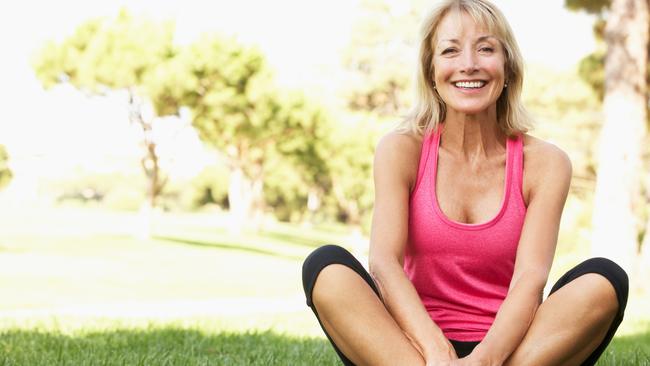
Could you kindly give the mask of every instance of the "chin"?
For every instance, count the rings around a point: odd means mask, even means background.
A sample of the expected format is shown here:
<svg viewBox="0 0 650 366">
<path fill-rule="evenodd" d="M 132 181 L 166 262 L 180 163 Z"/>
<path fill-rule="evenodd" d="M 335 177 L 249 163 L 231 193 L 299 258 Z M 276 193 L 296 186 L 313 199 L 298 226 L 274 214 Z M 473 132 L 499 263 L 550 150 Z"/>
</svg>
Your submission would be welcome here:
<svg viewBox="0 0 650 366">
<path fill-rule="evenodd" d="M 476 115 L 488 113 L 489 109 L 490 111 L 490 106 L 474 106 L 472 107 L 466 106 L 464 107 L 449 107 L 450 111 L 452 111 L 456 113 L 468 115 Z"/>
</svg>

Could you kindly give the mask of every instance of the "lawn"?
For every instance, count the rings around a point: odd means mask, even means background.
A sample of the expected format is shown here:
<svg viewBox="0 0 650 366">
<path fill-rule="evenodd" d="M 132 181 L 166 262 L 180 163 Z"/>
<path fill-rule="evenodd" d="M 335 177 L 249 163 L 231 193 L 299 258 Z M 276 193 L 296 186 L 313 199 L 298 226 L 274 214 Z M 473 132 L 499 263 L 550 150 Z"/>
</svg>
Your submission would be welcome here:
<svg viewBox="0 0 650 366">
<path fill-rule="evenodd" d="M 300 280 L 301 260 L 314 248 L 325 243 L 340 243 L 351 248 L 354 240 L 345 227 L 309 228 L 269 222 L 260 234 L 231 235 L 221 213 L 160 214 L 154 219 L 152 239 L 142 240 L 135 236 L 141 221 L 137 214 L 73 208 L 55 210 L 44 208 L 36 210 L 0 210 L 0 365 L 337 365 L 337 358 L 304 302 Z M 599 365 L 650 365 L 650 328 L 647 295 L 631 298 L 628 314 L 620 332 Z M 566 256 L 559 259 L 560 267 L 569 261 Z"/>
</svg>

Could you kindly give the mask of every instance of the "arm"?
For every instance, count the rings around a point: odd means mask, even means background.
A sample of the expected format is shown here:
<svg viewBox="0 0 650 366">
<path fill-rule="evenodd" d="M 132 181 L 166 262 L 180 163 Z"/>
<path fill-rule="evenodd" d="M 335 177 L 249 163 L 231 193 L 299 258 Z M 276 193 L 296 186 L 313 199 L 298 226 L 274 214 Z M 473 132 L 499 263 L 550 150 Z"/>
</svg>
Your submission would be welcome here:
<svg viewBox="0 0 650 366">
<path fill-rule="evenodd" d="M 457 358 L 454 350 L 437 325 L 431 320 L 414 287 L 405 274 L 403 268 L 403 255 L 407 241 L 408 232 L 409 197 L 411 186 L 416 183 L 420 146 L 415 137 L 391 133 L 383 138 L 377 146 L 374 165 L 375 201 L 371 233 L 369 262 L 370 272 L 382 293 L 384 305 L 413 344 L 428 362 L 435 360 L 447 360 Z"/>
<path fill-rule="evenodd" d="M 547 145 L 538 153 L 545 158 L 539 160 L 541 166 L 530 165 L 538 174 L 531 187 L 531 195 L 517 251 L 514 271 L 508 294 L 498 312 L 494 322 L 483 340 L 468 357 L 484 361 L 480 364 L 501 365 L 522 341 L 542 300 L 543 289 L 548 277 L 556 246 L 562 211 L 568 194 L 572 172 L 571 163 L 567 155 L 560 149 L 552 145 Z"/>
</svg>

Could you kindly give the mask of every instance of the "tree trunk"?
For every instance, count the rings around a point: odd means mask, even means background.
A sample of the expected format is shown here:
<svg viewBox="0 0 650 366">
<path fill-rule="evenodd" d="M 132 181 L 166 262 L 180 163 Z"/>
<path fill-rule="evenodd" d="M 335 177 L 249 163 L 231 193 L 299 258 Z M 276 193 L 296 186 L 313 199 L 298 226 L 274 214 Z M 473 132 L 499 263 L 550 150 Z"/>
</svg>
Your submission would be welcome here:
<svg viewBox="0 0 650 366">
<path fill-rule="evenodd" d="M 303 212 L 302 219 L 303 224 L 307 227 L 311 227 L 314 223 L 318 210 L 322 207 L 322 189 L 316 185 L 312 185 L 308 191 L 307 206 L 307 210 Z"/>
<path fill-rule="evenodd" d="M 650 279 L 650 174 L 647 174 L 646 179 L 646 183 L 645 198 L 643 201 L 649 210 L 646 212 L 647 220 L 645 225 L 644 236 L 641 247 L 641 251 L 639 268 L 640 268 L 639 278 Z M 646 288 L 650 289 L 650 284 L 644 283 Z M 645 148 L 648 148 L 647 144 Z"/>
<path fill-rule="evenodd" d="M 129 91 L 129 115 L 131 123 L 135 123 L 142 129 L 143 135 L 142 143 L 146 152 L 140 161 L 147 181 L 147 189 L 146 200 L 141 209 L 141 217 L 142 223 L 139 229 L 138 236 L 143 239 L 147 239 L 151 237 L 151 224 L 153 212 L 156 207 L 157 199 L 167 181 L 161 178 L 159 163 L 159 158 L 156 151 L 156 144 L 153 135 L 153 130 L 152 121 L 147 121 L 142 114 L 142 102 L 133 89 Z"/>
<path fill-rule="evenodd" d="M 604 124 L 602 129 L 598 154 L 598 171 L 594 205 L 592 250 L 594 255 L 605 256 L 615 260 L 630 273 L 635 271 L 638 254 L 638 240 L 637 219 L 634 214 L 634 202 L 639 202 L 641 171 L 641 149 L 646 127 L 646 73 L 648 42 L 648 0 L 613 0 L 605 29 L 605 37 L 608 49 L 605 64 Z"/>
<path fill-rule="evenodd" d="M 230 176 L 228 194 L 230 222 L 229 228 L 232 234 L 241 234 L 245 228 L 258 231 L 261 226 L 262 221 L 264 200 L 263 195 L 263 175 L 258 175 L 252 179 L 245 172 L 240 163 L 232 163 Z"/>
</svg>

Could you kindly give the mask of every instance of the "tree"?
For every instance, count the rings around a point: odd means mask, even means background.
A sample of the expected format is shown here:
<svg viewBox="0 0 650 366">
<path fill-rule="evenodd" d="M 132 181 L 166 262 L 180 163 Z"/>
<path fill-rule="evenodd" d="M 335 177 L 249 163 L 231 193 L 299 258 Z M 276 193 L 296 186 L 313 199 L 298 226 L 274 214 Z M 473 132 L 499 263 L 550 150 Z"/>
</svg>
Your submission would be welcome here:
<svg viewBox="0 0 650 366">
<path fill-rule="evenodd" d="M 598 176 L 594 206 L 593 225 L 593 252 L 617 259 L 626 269 L 633 270 L 639 249 L 639 233 L 635 209 L 640 201 L 643 143 L 646 133 L 648 99 L 647 90 L 648 36 L 650 26 L 648 0 L 566 0 L 566 6 L 572 9 L 581 9 L 597 14 L 599 19 L 595 28 L 597 34 L 601 30 L 607 47 L 604 60 L 603 89 L 604 118 L 598 154 Z M 582 63 L 590 67 L 582 69 L 585 74 L 598 70 L 598 55 L 593 55 Z M 650 220 L 647 221 L 646 234 L 650 228 Z"/>
<path fill-rule="evenodd" d="M 122 90 L 128 92 L 129 114 L 130 121 L 141 127 L 144 150 L 141 165 L 148 181 L 146 209 L 154 208 L 166 181 L 160 170 L 156 141 L 153 136 L 154 124 L 161 115 L 145 116 L 144 109 L 148 103 L 160 104 L 165 101 L 150 100 L 152 96 L 147 94 L 146 82 L 154 82 L 158 74 L 152 75 L 155 66 L 173 57 L 177 51 L 173 45 L 174 27 L 172 23 L 158 23 L 133 17 L 122 10 L 116 18 L 101 18 L 88 21 L 79 26 L 73 34 L 61 43 L 49 42 L 41 49 L 33 64 L 37 76 L 46 88 L 61 83 L 69 83 L 85 93 L 96 95 L 104 95 L 110 91 Z M 149 236 L 147 229 L 144 235 Z"/>
<path fill-rule="evenodd" d="M 421 16 L 428 3 L 422 0 L 396 1 L 373 1 L 365 0 L 360 3 L 361 8 L 359 20 L 354 25 L 349 45 L 343 54 L 342 61 L 348 76 L 343 93 L 349 109 L 353 111 L 371 112 L 377 115 L 394 118 L 405 113 L 410 100 L 410 87 L 416 60 L 416 43 Z"/>
<path fill-rule="evenodd" d="M 149 93 L 156 96 L 154 106 L 159 114 L 176 113 L 185 106 L 190 111 L 192 123 L 202 140 L 222 153 L 230 169 L 230 179 L 228 195 L 233 231 L 240 231 L 248 223 L 253 229 L 258 228 L 264 204 L 263 191 L 265 174 L 271 156 L 278 154 L 300 156 L 305 148 L 311 146 L 311 141 L 318 138 L 318 132 L 322 125 L 328 123 L 322 110 L 299 93 L 279 90 L 275 85 L 261 53 L 255 49 L 241 45 L 233 40 L 210 34 L 201 38 L 183 50 L 178 56 L 159 66 L 155 73 L 171 77 L 158 78 L 159 83 L 150 83 Z"/>
<path fill-rule="evenodd" d="M 0 189 L 1 189 L 8 185 L 11 180 L 13 176 L 12 172 L 9 167 L 8 163 L 9 159 L 9 156 L 4 145 L 0 145 Z"/>
</svg>

